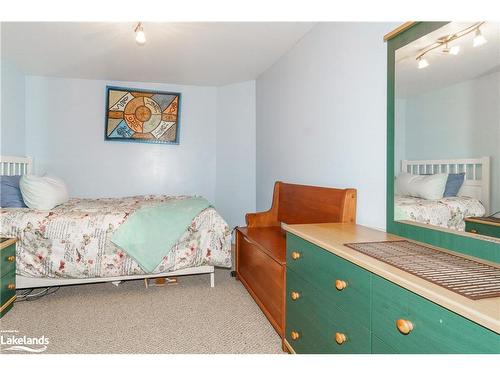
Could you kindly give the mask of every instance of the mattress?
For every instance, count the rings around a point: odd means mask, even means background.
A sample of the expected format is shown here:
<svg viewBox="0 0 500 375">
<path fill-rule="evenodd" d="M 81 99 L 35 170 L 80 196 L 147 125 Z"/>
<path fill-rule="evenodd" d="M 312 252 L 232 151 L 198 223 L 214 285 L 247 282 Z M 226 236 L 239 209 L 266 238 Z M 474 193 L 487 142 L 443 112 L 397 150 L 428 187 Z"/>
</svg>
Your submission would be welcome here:
<svg viewBox="0 0 500 375">
<path fill-rule="evenodd" d="M 478 199 L 467 197 L 449 197 L 436 200 L 428 200 L 419 198 L 404 196 L 395 196 L 394 220 L 398 221 L 405 220 L 438 226 L 459 231 L 465 231 L 465 223 L 464 219 L 467 217 L 479 217 L 485 215 L 485 208 Z"/>
<path fill-rule="evenodd" d="M 111 241 L 112 234 L 133 213 L 140 208 L 164 203 L 176 199 L 186 199 L 182 197 L 158 195 L 119 198 L 87 199 L 73 199 L 48 211 L 39 211 L 26 208 L 2 208 L 0 218 L 0 236 L 5 237 L 17 237 L 17 273 L 23 276 L 34 277 L 69 278 L 89 278 L 140 275 L 145 273 L 134 259 Z M 214 208 L 210 207 L 200 212 L 152 273 L 163 273 L 190 267 L 208 265 L 224 267 L 231 267 L 231 232 L 227 224 Z"/>
</svg>

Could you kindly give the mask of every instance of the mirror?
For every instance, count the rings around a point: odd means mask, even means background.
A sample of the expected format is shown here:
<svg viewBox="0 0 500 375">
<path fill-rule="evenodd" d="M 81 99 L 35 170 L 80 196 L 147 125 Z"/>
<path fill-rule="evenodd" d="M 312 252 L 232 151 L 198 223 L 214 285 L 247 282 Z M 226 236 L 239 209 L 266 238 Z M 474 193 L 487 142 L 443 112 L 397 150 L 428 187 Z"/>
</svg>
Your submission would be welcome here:
<svg viewBox="0 0 500 375">
<path fill-rule="evenodd" d="M 500 23 L 488 22 L 452 22 L 396 50 L 395 54 L 394 161 L 394 220 L 408 224 L 431 227 L 435 229 L 457 232 L 467 232 L 500 238 L 500 119 Z"/>
</svg>

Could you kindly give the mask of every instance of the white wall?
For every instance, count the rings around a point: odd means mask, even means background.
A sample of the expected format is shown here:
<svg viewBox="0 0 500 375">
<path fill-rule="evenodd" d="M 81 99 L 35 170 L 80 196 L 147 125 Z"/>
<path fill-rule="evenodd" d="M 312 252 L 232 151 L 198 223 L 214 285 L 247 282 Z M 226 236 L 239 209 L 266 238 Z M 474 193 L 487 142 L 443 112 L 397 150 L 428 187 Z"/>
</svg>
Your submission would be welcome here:
<svg viewBox="0 0 500 375">
<path fill-rule="evenodd" d="M 34 157 L 36 173 L 48 172 L 59 176 L 67 181 L 71 196 L 88 197 L 122 196 L 139 194 L 201 194 L 214 203 L 221 214 L 231 226 L 244 225 L 244 213 L 255 211 L 255 80 L 216 88 L 131 82 L 119 82 L 27 76 L 26 81 L 26 154 Z M 165 145 L 104 141 L 105 89 L 107 85 L 177 91 L 182 93 L 180 137 L 180 145 Z"/>
<path fill-rule="evenodd" d="M 266 209 L 270 205 L 274 180 L 343 188 L 353 187 L 358 189 L 357 223 L 385 229 L 386 172 L 386 45 L 383 41 L 383 35 L 394 28 L 397 24 L 385 23 L 323 23 L 316 26 L 292 49 L 268 70 L 257 79 L 257 209 Z"/>
<path fill-rule="evenodd" d="M 0 151 L 0 155 L 25 156 L 25 78 L 24 74 L 6 60 L 1 60 L 1 112 Z"/>
<path fill-rule="evenodd" d="M 71 196 L 90 197 L 120 196 L 155 193 L 174 194 L 201 194 L 211 201 L 215 200 L 216 155 L 216 108 L 217 92 L 215 87 L 204 87 L 128 82 L 120 82 L 28 76 L 26 80 L 26 153 L 34 158 L 36 172 L 50 172 L 67 180 Z M 169 145 L 108 141 L 104 141 L 105 103 L 105 85 L 111 85 L 182 92 L 180 136 L 180 145 Z"/>
<path fill-rule="evenodd" d="M 456 84 L 437 90 L 406 98 L 406 133 L 405 154 L 407 159 L 439 159 L 462 158 L 476 158 L 484 156 L 491 156 L 491 202 L 492 212 L 500 210 L 500 73 L 497 72 Z"/>
<path fill-rule="evenodd" d="M 245 225 L 244 215 L 248 212 L 255 212 L 255 197 L 255 163 L 256 159 L 255 148 L 256 127 L 255 120 L 255 81 L 249 81 L 220 87 L 217 90 L 217 133 L 216 170 L 216 196 L 215 203 L 218 210 L 226 220 L 232 228 L 237 225 Z"/>
</svg>

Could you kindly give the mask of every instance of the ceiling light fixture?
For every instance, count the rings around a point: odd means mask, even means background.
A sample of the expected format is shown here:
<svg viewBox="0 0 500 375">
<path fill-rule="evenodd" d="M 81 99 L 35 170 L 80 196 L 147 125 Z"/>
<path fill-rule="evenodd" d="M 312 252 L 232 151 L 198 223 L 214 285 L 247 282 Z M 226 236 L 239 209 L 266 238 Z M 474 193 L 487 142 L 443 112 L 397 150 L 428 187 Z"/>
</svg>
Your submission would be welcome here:
<svg viewBox="0 0 500 375">
<path fill-rule="evenodd" d="M 477 47 L 487 43 L 487 41 L 483 34 L 481 32 L 479 26 L 476 30 L 475 36 L 473 40 L 473 47 Z"/>
<path fill-rule="evenodd" d="M 140 45 L 144 45 L 146 42 L 146 37 L 144 32 L 143 27 L 141 22 L 139 22 L 135 28 L 135 38 L 136 42 Z"/>
<path fill-rule="evenodd" d="M 480 30 L 480 27 L 486 22 L 478 22 L 469 27 L 461 30 L 456 33 L 445 36 L 438 39 L 433 43 L 422 49 L 416 57 L 418 69 L 422 69 L 430 65 L 424 57 L 428 53 L 436 49 L 444 46 L 443 52 L 450 55 L 457 55 L 461 49 L 459 45 L 455 45 L 449 48 L 448 45 L 452 42 L 465 36 L 475 31 L 475 36 L 473 42 L 473 46 L 476 47 L 486 43 L 487 42 Z"/>
</svg>

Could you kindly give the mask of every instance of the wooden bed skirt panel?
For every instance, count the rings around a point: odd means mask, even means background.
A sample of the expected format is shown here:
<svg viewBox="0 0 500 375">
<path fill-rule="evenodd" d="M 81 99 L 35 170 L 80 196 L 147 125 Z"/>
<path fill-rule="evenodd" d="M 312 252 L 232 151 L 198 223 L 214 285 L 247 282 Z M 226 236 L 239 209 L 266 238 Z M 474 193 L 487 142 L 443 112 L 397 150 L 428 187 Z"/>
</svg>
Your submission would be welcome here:
<svg viewBox="0 0 500 375">
<path fill-rule="evenodd" d="M 284 290 L 285 266 L 276 261 L 254 244 L 249 241 L 238 231 L 236 231 L 237 249 L 237 275 L 271 323 L 277 332 L 282 336 L 284 331 Z"/>
</svg>

